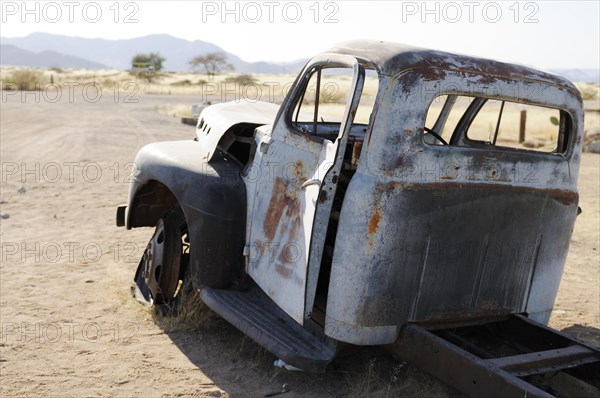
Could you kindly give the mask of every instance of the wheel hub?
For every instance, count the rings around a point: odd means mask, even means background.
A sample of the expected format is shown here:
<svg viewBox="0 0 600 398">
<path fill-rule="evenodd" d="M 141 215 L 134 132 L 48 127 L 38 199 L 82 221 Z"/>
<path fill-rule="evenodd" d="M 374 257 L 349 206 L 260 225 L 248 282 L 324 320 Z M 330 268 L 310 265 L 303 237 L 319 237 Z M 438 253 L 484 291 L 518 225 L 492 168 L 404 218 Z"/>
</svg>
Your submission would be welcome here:
<svg viewBox="0 0 600 398">
<path fill-rule="evenodd" d="M 157 224 L 156 229 L 145 250 L 142 258 L 141 269 L 141 275 L 154 301 L 167 301 L 174 296 L 178 285 L 182 251 L 181 233 L 178 227 L 168 222 L 168 219 L 160 219 Z"/>
</svg>

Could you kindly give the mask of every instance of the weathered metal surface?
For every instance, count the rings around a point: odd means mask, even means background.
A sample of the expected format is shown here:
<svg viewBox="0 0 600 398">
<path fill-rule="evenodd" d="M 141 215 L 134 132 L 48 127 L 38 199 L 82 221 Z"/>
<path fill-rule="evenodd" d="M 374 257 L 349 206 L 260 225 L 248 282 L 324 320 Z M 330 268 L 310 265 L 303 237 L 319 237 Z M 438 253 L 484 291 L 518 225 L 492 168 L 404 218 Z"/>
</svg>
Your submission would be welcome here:
<svg viewBox="0 0 600 398">
<path fill-rule="evenodd" d="M 357 40 L 341 43 L 327 52 L 353 56 L 362 61 L 367 62 L 377 69 L 380 75 L 389 76 L 395 76 L 403 72 L 418 69 L 426 70 L 427 81 L 435 82 L 443 79 L 445 72 L 450 70 L 474 76 L 480 76 L 482 84 L 494 83 L 496 78 L 503 78 L 516 81 L 527 82 L 539 82 L 546 86 L 557 86 L 568 91 L 573 96 L 580 97 L 579 92 L 573 84 L 560 76 L 520 65 L 501 62 L 469 56 L 449 53 L 392 42 L 365 40 Z"/>
<path fill-rule="evenodd" d="M 279 307 L 257 286 L 253 286 L 248 290 L 243 292 L 232 290 L 221 290 L 205 288 L 200 291 L 202 300 L 214 311 L 251 338 L 275 354 L 286 363 L 297 368 L 308 371 L 319 372 L 324 371 L 327 364 L 336 356 L 336 342 L 324 336 L 322 329 L 311 327 L 309 322 L 303 327 L 290 317 Z"/>
<path fill-rule="evenodd" d="M 434 52 L 414 52 L 406 59 L 390 55 L 373 62 L 394 77 L 381 77 L 380 87 L 387 91 L 376 107 L 376 115 L 356 173 L 348 187 L 340 217 L 328 297 L 326 330 L 329 336 L 355 344 L 381 344 L 394 342 L 400 325 L 410 321 L 455 320 L 528 312 L 533 319 L 547 323 L 559 284 L 577 211 L 577 183 L 583 119 L 580 96 L 570 84 L 559 77 L 519 67 Z M 563 154 L 456 146 L 428 145 L 423 141 L 423 129 L 428 108 L 435 97 L 442 94 L 480 96 L 562 109 L 571 117 L 573 127 Z"/>
<path fill-rule="evenodd" d="M 597 378 L 600 367 L 600 350 L 520 316 L 512 316 L 503 320 L 489 321 L 480 325 L 468 326 L 457 324 L 446 329 L 427 330 L 425 326 L 410 324 L 403 327 L 398 340 L 389 348 L 403 359 L 429 373 L 451 386 L 472 397 L 560 397 L 598 397 L 600 382 Z M 531 375 L 541 375 L 536 378 Z"/>
<path fill-rule="evenodd" d="M 234 283 L 243 269 L 244 262 L 243 255 L 245 220 L 245 203 L 246 197 L 244 183 L 239 174 L 239 167 L 234 162 L 226 161 L 219 152 L 209 164 L 198 156 L 201 151 L 201 144 L 194 141 L 173 141 L 147 145 L 139 151 L 134 162 L 135 166 L 125 217 L 127 227 L 152 226 L 178 203 L 181 208 L 187 221 L 190 244 L 190 258 L 191 274 L 195 285 L 219 288 L 227 287 Z"/>
<path fill-rule="evenodd" d="M 294 106 L 301 96 L 313 69 L 321 65 L 351 66 L 358 64 L 353 58 L 334 55 L 317 57 L 308 64 L 288 98 L 284 103 L 270 134 L 261 135 L 256 144 L 259 149 L 255 155 L 252 165 L 244 177 L 247 187 L 248 196 L 255 196 L 247 202 L 252 202 L 251 219 L 248 223 L 247 259 L 247 272 L 260 287 L 287 313 L 300 324 L 304 324 L 309 253 L 316 208 L 325 176 L 334 163 L 339 140 L 333 141 L 299 132 L 290 122 Z M 358 71 L 356 67 L 353 90 L 358 82 Z M 320 214 L 324 219 L 328 220 L 329 214 Z M 354 90 L 348 94 L 353 98 Z M 344 132 L 348 130 L 341 126 Z"/>
<path fill-rule="evenodd" d="M 351 84 L 346 103 L 347 105 L 337 140 L 337 152 L 333 158 L 329 159 L 333 164 L 324 176 L 316 211 L 310 247 L 307 275 L 307 285 L 305 297 L 305 317 L 310 317 L 313 308 L 327 231 L 333 203 L 337 188 L 338 177 L 341 173 L 344 156 L 355 115 L 361 98 L 365 75 L 364 68 L 356 62 L 352 63 L 354 80 Z"/>
<path fill-rule="evenodd" d="M 167 219 L 159 219 L 155 232 L 143 254 L 141 275 L 153 298 L 159 300 L 163 297 L 167 299 L 174 297 L 178 285 L 182 251 L 181 231 L 179 229 L 179 225 L 175 225 Z"/>
<path fill-rule="evenodd" d="M 297 79 L 282 106 L 246 102 L 206 107 L 197 126 L 198 142 L 175 142 L 151 145 L 141 150 L 136 161 L 138 175 L 131 186 L 129 205 L 118 212 L 118 222 L 131 227 L 152 225 L 165 211 L 179 203 L 189 224 L 192 274 L 195 286 L 226 287 L 238 275 L 245 255 L 247 273 L 281 310 L 302 326 L 313 308 L 316 290 L 327 294 L 324 333 L 336 340 L 363 345 L 394 343 L 402 329 L 403 354 L 434 370 L 435 376 L 456 380 L 474 395 L 522 396 L 548 396 L 500 369 L 503 365 L 479 358 L 409 323 L 466 324 L 523 312 L 543 323 L 548 321 L 563 269 L 578 207 L 577 180 L 583 137 L 583 115 L 581 97 L 574 85 L 561 77 L 522 66 L 381 42 L 350 42 L 312 59 Z M 465 130 L 479 108 L 470 106 L 446 146 L 424 134 L 427 111 L 433 100 L 439 95 L 476 97 L 474 104 L 490 99 L 559 109 L 561 115 L 557 151 L 548 153 L 470 144 Z M 294 128 L 291 116 L 315 66 L 353 67 L 354 77 L 342 124 L 320 122 L 313 116 L 307 129 Z M 354 128 L 352 122 L 364 79 L 363 66 L 378 71 L 379 87 L 367 132 L 350 148 L 345 145 Z M 538 362 L 526 355 L 504 360 L 508 366 L 523 366 L 539 370 L 562 361 L 587 361 L 586 353 L 563 346 L 560 353 L 546 352 Z M 328 288 L 319 286 L 326 237 L 333 254 Z M 246 160 L 234 162 L 224 152 L 237 140 L 253 149 Z M 334 214 L 331 209 L 341 170 L 346 170 L 345 191 Z M 449 100 L 433 129 L 440 132 L 453 104 Z M 317 125 L 329 134 L 320 136 L 306 132 Z M 241 138 L 232 133 L 242 122 L 246 126 Z M 435 353 L 443 353 L 449 361 L 442 366 Z M 327 225 L 335 218 L 337 227 L 331 235 Z M 477 345 L 461 341 L 474 352 Z M 341 164 L 347 151 L 349 166 Z M 255 127 L 253 142 L 248 136 Z"/>
<path fill-rule="evenodd" d="M 560 370 L 600 361 L 600 354 L 587 347 L 579 345 L 574 345 L 565 348 L 548 350 L 540 352 L 535 352 L 493 359 L 487 361 L 499 368 L 505 370 L 518 377 L 522 377 L 540 373 L 553 372 Z"/>
<path fill-rule="evenodd" d="M 501 369 L 496 368 L 490 363 L 468 352 L 416 325 L 406 325 L 403 329 L 396 344 L 390 349 L 405 361 L 425 371 L 438 379 L 471 397 L 508 398 L 521 398 L 525 397 L 546 398 L 553 398 L 553 396 L 541 390 Z"/>
<path fill-rule="evenodd" d="M 202 150 L 197 155 L 209 162 L 215 152 L 220 140 L 227 131 L 237 124 L 242 123 L 261 125 L 268 125 L 273 123 L 279 109 L 278 105 L 259 101 L 253 102 L 247 101 L 233 102 L 229 102 L 216 104 L 206 107 L 199 116 L 196 130 L 196 134 Z"/>
<path fill-rule="evenodd" d="M 268 295 L 291 316 L 301 324 L 303 319 L 307 256 L 307 248 L 309 244 L 315 205 L 319 191 L 319 185 L 313 185 L 302 190 L 302 184 L 309 179 L 319 178 L 319 171 L 331 150 L 327 149 L 333 145 L 330 141 L 321 144 L 304 140 L 303 146 L 289 145 L 275 138 L 265 137 L 267 141 L 261 142 L 268 145 L 267 153 L 255 156 L 253 167 L 267 174 L 257 177 L 255 185 L 248 193 L 255 195 L 252 212 L 253 216 L 250 233 L 247 272 Z M 303 137 L 292 137 L 289 142 L 294 140 L 303 141 Z"/>
</svg>

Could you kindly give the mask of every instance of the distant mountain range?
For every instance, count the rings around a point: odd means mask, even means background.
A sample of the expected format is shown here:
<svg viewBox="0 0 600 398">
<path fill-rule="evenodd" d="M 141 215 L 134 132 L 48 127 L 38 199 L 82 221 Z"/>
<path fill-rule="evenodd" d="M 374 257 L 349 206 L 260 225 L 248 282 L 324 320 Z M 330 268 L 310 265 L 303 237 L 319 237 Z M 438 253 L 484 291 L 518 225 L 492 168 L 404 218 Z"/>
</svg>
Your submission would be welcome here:
<svg viewBox="0 0 600 398">
<path fill-rule="evenodd" d="M 48 51 L 36 52 L 25 50 L 9 44 L 0 44 L 0 60 L 2 65 L 26 66 L 35 67 L 57 67 L 80 68 L 88 68 L 92 69 L 107 68 L 107 66 L 102 64 L 78 57 L 68 55 L 54 51 Z"/>
<path fill-rule="evenodd" d="M 565 77 L 573 82 L 598 83 L 600 82 L 600 69 L 551 69 L 550 72 L 560 75 Z"/>
<path fill-rule="evenodd" d="M 34 33 L 22 38 L 8 38 L 0 37 L 1 52 L 0 57 L 0 65 L 27 66 L 85 67 L 94 68 L 108 67 L 118 69 L 129 69 L 131 65 L 131 60 L 134 55 L 140 53 L 158 52 L 167 59 L 164 64 L 165 71 L 190 71 L 189 60 L 197 55 L 212 52 L 222 52 L 226 54 L 229 62 L 233 65 L 236 71 L 248 73 L 295 73 L 299 71 L 306 61 L 302 60 L 286 63 L 257 62 L 253 63 L 247 62 L 211 43 L 198 40 L 190 41 L 164 34 L 152 35 L 137 38 L 117 40 L 91 39 L 43 33 Z"/>
<path fill-rule="evenodd" d="M 215 44 L 198 40 L 190 41 L 163 34 L 150 35 L 138 38 L 117 40 L 91 39 L 43 33 L 34 33 L 22 38 L 0 38 L 0 65 L 43 67 L 104 68 L 129 69 L 133 55 L 140 53 L 158 52 L 166 59 L 164 66 L 166 71 L 184 72 L 190 70 L 188 62 L 194 56 L 211 52 L 223 52 L 237 72 L 250 73 L 297 73 L 305 65 L 305 58 L 287 63 L 257 62 L 251 63 L 243 60 L 234 54 L 226 52 Z M 550 69 L 549 71 L 563 76 L 575 82 L 600 82 L 600 69 Z"/>
</svg>

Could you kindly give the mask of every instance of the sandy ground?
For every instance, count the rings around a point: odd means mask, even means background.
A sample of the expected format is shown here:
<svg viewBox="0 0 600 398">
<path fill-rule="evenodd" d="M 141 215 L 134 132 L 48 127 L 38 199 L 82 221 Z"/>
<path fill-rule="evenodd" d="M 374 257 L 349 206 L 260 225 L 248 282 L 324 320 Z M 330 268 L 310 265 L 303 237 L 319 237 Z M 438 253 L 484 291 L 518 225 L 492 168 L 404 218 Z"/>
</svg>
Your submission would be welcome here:
<svg viewBox="0 0 600 398">
<path fill-rule="evenodd" d="M 0 271 L 0 396 L 82 397 L 86 396 L 151 397 L 254 397 L 277 391 L 286 382 L 292 390 L 284 397 L 400 396 L 445 397 L 457 395 L 432 379 L 374 350 L 351 352 L 333 362 L 329 373 L 316 375 L 278 370 L 271 365 L 274 358 L 225 322 L 211 316 L 207 326 L 193 331 L 166 331 L 158 325 L 150 311 L 130 298 L 131 277 L 152 229 L 128 231 L 114 227 L 115 207 L 126 200 L 131 162 L 140 146 L 154 141 L 193 138 L 193 129 L 155 110 L 166 103 L 194 104 L 194 97 L 137 95 L 137 104 L 118 102 L 108 93 L 96 103 L 85 102 L 76 94 L 72 104 L 65 94 L 57 103 L 17 95 L 2 99 L 0 120 L 2 169 L 1 210 L 11 216 L 0 221 L 2 252 Z M 599 199 L 600 155 L 584 154 L 579 185 L 583 212 L 578 218 L 551 325 L 600 344 Z"/>
</svg>

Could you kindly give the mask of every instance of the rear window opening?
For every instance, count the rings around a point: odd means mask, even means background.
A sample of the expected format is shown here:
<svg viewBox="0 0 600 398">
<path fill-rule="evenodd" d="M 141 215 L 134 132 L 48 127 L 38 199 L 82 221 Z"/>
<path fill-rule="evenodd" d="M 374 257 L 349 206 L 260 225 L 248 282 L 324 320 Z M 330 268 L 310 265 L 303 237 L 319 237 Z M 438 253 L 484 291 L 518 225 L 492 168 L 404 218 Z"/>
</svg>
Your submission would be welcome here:
<svg viewBox="0 0 600 398">
<path fill-rule="evenodd" d="M 496 149 L 506 149 L 527 150 L 548 153 L 565 153 L 568 139 L 572 128 L 571 116 L 563 110 L 533 105 L 528 105 L 497 99 L 452 95 L 443 95 L 434 99 L 429 108 L 424 129 L 424 142 L 430 145 L 442 145 Z"/>
</svg>

